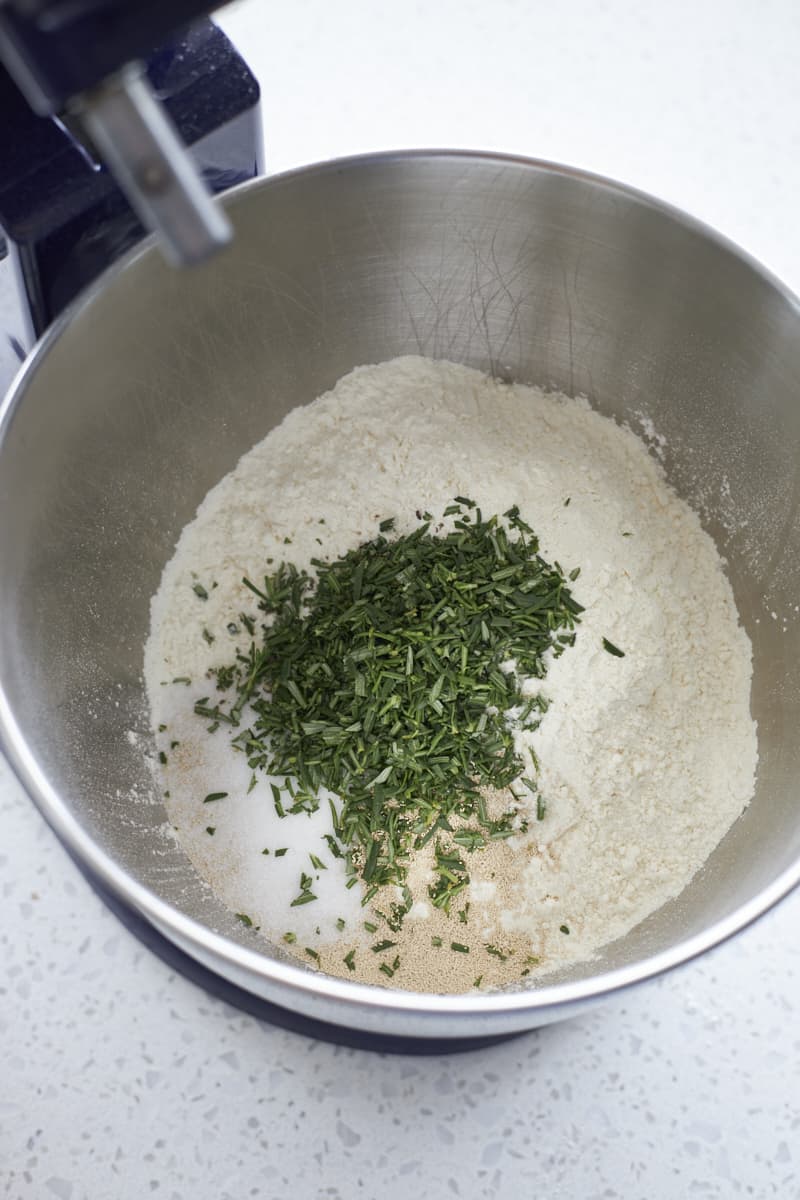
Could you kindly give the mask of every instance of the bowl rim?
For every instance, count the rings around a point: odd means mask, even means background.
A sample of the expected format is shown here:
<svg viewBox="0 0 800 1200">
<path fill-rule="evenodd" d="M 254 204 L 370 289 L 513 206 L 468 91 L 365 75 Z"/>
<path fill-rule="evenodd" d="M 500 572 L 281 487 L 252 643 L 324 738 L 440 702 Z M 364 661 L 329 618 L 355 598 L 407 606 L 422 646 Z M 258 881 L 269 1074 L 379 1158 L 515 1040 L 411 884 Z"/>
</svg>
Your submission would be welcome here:
<svg viewBox="0 0 800 1200">
<path fill-rule="evenodd" d="M 568 983 L 542 983 L 529 990 L 491 993 L 436 994 L 377 987 L 334 977 L 301 965 L 274 960 L 217 932 L 173 906 L 122 868 L 86 831 L 48 779 L 27 742 L 0 677 L 0 745 L 19 780 L 44 817 L 74 856 L 122 901 L 134 908 L 161 932 L 202 959 L 221 959 L 235 974 L 236 982 L 255 994 L 264 994 L 247 980 L 277 985 L 283 995 L 297 993 L 313 1004 L 334 1002 L 336 1023 L 365 1027 L 364 1017 L 374 1027 L 390 1031 L 392 1017 L 434 1022 L 427 1036 L 441 1036 L 443 1017 L 458 1024 L 453 1033 L 463 1034 L 470 1023 L 481 1032 L 506 1017 L 518 1029 L 529 1028 L 643 982 L 689 962 L 720 945 L 768 912 L 800 884 L 800 857 L 754 897 L 702 931 L 658 953 L 624 966 Z M 244 195 L 330 174 L 389 164 L 443 159 L 516 166 L 542 174 L 573 178 L 650 209 L 707 240 L 743 264 L 779 294 L 800 320 L 800 300 L 778 277 L 730 239 L 675 206 L 627 184 L 576 167 L 519 155 L 485 151 L 421 149 L 379 151 L 317 162 L 244 182 L 218 197 L 227 206 L 235 206 Z M 18 371 L 0 407 L 0 446 L 49 349 L 65 334 L 74 319 L 92 307 L 109 285 L 139 259 L 156 252 L 158 239 L 152 234 L 114 263 L 70 303 L 37 342 Z M 426 1036 L 426 1030 L 414 1028 L 415 1036 Z"/>
</svg>

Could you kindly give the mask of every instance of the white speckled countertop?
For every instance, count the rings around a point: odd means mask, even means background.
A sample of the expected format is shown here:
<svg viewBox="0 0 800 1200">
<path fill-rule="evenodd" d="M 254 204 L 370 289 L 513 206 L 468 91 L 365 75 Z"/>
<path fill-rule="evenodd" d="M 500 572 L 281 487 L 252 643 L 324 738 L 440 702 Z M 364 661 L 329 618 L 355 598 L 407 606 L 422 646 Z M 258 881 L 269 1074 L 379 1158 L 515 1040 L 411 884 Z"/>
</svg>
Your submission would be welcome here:
<svg viewBox="0 0 800 1200">
<path fill-rule="evenodd" d="M 146 950 L 103 908 L 0 762 L 0 1062 L 0 1197 L 27 1200 L 245 1200 L 249 1198 L 541 1197 L 546 1200 L 800 1197 L 800 894 L 737 939 L 678 973 L 608 1003 L 592 1014 L 494 1048 L 448 1058 L 406 1059 L 335 1048 L 263 1024 L 205 995 Z M 427 145 L 499 149 L 557 159 L 616 176 L 688 209 L 734 238 L 800 291 L 800 13 L 795 0 L 671 0 L 669 6 L 631 0 L 573 0 L 570 6 L 509 0 L 377 3 L 373 0 L 247 0 L 227 10 L 222 21 L 261 77 L 269 169 L 362 150 Z"/>
</svg>

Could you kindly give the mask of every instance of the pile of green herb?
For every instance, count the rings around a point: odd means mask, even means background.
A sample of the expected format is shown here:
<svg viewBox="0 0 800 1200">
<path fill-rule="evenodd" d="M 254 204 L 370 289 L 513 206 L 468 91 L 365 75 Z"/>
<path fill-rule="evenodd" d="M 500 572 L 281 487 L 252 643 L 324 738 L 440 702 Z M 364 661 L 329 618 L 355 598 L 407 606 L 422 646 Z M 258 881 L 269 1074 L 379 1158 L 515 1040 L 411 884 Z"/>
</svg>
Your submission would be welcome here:
<svg viewBox="0 0 800 1200">
<path fill-rule="evenodd" d="M 515 752 L 509 709 L 517 726 L 535 728 L 547 706 L 542 696 L 522 698 L 521 679 L 544 677 L 546 650 L 557 655 L 573 643 L 581 606 L 574 599 L 562 568 L 541 558 L 537 539 L 516 508 L 485 520 L 472 500 L 460 497 L 443 514 L 455 519 L 445 533 L 434 530 L 431 513 L 417 514 L 422 524 L 410 534 L 393 536 L 393 520 L 382 521 L 378 536 L 335 561 L 313 560 L 314 576 L 283 563 L 258 586 L 247 580 L 265 618 L 258 631 L 252 617 L 239 617 L 253 637 L 249 650 L 215 672 L 219 691 L 233 695 L 213 704 L 206 696 L 194 706 L 199 715 L 230 726 L 235 747 L 245 753 L 252 770 L 285 777 L 284 788 L 272 787 L 278 815 L 317 809 L 321 787 L 341 797 L 339 812 L 332 803 L 335 837 L 328 840 L 332 853 L 345 855 L 353 884 L 359 875 L 366 886 L 365 903 L 386 883 L 404 883 L 410 854 L 444 830 L 470 852 L 513 833 L 514 805 L 499 818 L 490 819 L 482 789 L 505 789 L 519 779 L 536 795 L 536 761 L 526 765 Z M 469 879 L 462 858 L 436 844 L 437 883 L 431 890 L 432 901 L 444 907 Z"/>
</svg>

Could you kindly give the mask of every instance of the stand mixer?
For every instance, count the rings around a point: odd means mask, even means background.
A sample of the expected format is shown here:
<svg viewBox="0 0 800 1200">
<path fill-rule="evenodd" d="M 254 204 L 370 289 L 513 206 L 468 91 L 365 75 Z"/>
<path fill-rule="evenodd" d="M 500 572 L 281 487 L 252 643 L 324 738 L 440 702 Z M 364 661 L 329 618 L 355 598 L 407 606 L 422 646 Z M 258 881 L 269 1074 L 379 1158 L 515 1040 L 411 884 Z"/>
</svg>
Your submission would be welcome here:
<svg viewBox="0 0 800 1200">
<path fill-rule="evenodd" d="M 5 244 L 7 261 L 0 264 L 0 327 L 5 335 L 0 365 L 0 391 L 8 381 L 9 372 L 64 306 L 107 266 L 148 232 L 158 232 L 166 257 L 180 265 L 200 262 L 229 240 L 230 224 L 212 195 L 259 174 L 263 168 L 258 83 L 223 33 L 204 17 L 208 4 L 193 0 L 0 0 L 0 247 Z"/>
<path fill-rule="evenodd" d="M 206 5 L 196 0 L 0 0 L 0 312 L 0 397 L 33 344 L 72 299 L 115 260 L 149 232 L 157 233 L 166 258 L 180 267 L 202 262 L 230 240 L 230 224 L 213 196 L 263 171 L 258 83 L 223 33 L 204 16 Z M 347 1030 L 253 996 L 182 952 L 75 860 L 94 890 L 134 936 L 171 966 L 207 991 L 272 1024 L 318 1038 L 376 1050 L 431 1053 L 429 1042 Z M 452 1039 L 450 1050 L 470 1049 L 499 1039 Z"/>
</svg>

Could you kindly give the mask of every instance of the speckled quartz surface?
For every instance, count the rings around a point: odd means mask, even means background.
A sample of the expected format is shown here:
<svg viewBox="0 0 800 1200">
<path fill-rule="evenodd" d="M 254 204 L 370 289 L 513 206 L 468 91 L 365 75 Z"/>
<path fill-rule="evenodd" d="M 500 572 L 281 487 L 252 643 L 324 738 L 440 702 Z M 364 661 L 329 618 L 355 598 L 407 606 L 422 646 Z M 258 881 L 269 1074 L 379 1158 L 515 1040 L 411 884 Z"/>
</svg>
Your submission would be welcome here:
<svg viewBox="0 0 800 1200">
<path fill-rule="evenodd" d="M 545 1200 L 609 1200 L 800 1196 L 800 894 L 704 960 L 606 1004 L 589 1015 L 488 1050 L 449 1058 L 407 1059 L 336 1048 L 272 1028 L 210 998 L 140 946 L 93 894 L 6 770 L 0 764 L 0 1080 L 0 1197 L 24 1200 L 141 1200 L 245 1200 L 249 1197 L 541 1197 Z M 673 0 L 669 7 L 611 0 L 565 6 L 464 0 L 427 5 L 308 0 L 292 4 L 246 0 L 223 17 L 262 79 L 269 165 L 272 170 L 363 149 L 433 144 L 509 150 L 580 164 L 653 191 L 714 224 L 800 289 L 800 93 L 797 82 L 800 12 L 793 0 L 767 0 L 758 5 Z"/>
</svg>

